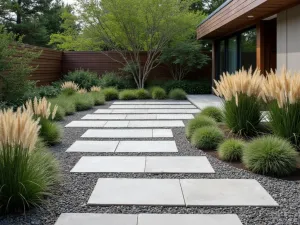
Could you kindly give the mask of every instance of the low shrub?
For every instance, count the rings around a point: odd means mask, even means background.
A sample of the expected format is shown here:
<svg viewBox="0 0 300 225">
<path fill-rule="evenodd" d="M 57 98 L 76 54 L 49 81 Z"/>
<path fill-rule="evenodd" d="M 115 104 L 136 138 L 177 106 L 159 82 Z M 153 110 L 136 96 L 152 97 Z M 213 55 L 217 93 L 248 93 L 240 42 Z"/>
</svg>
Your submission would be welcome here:
<svg viewBox="0 0 300 225">
<path fill-rule="evenodd" d="M 106 101 L 110 101 L 115 100 L 119 98 L 119 93 L 117 89 L 112 87 L 108 87 L 110 88 L 106 88 L 102 90 L 103 95 L 104 93 L 105 99 Z"/>
<path fill-rule="evenodd" d="M 205 116 L 199 116 L 194 119 L 189 121 L 186 127 L 186 135 L 189 140 L 192 136 L 195 130 L 202 127 L 207 126 L 216 126 L 217 124 L 212 118 Z"/>
<path fill-rule="evenodd" d="M 1 129 L 0 134 L 0 213 L 23 212 L 29 208 L 39 206 L 43 203 L 45 196 L 50 196 L 59 180 L 59 169 L 58 164 L 53 155 L 48 152 L 40 141 L 38 141 L 38 135 L 39 129 L 38 122 L 32 119 L 32 115 L 27 111 L 21 112 L 20 108 L 16 113 L 11 110 L 0 112 L 0 127 L 5 127 L 8 129 Z"/>
<path fill-rule="evenodd" d="M 47 144 L 52 145 L 53 145 L 60 142 L 61 138 L 61 128 L 55 122 L 42 118 L 40 120 L 41 129 L 40 130 L 40 135 Z"/>
<path fill-rule="evenodd" d="M 177 89 L 172 89 L 169 93 L 169 97 L 170 99 L 179 100 L 185 100 L 186 98 L 186 93 L 183 89 L 175 88 Z"/>
<path fill-rule="evenodd" d="M 86 94 L 91 95 L 94 100 L 94 105 L 101 105 L 105 104 L 105 97 L 103 93 L 99 92 L 90 92 Z"/>
<path fill-rule="evenodd" d="M 56 113 L 53 119 L 57 121 L 59 121 L 63 120 L 66 114 L 65 109 L 63 107 L 59 106 L 58 105 L 56 112 Z M 53 106 L 51 104 L 51 112 L 53 112 L 55 110 Z"/>
<path fill-rule="evenodd" d="M 149 91 L 148 91 L 145 89 L 138 89 L 135 91 L 136 93 L 135 92 L 137 99 L 149 99 L 151 97 Z"/>
<path fill-rule="evenodd" d="M 153 87 L 151 90 L 151 94 L 153 99 L 165 99 L 166 97 L 166 92 L 163 88 L 159 87 Z"/>
<path fill-rule="evenodd" d="M 100 79 L 99 79 L 97 74 L 93 72 L 87 71 L 81 69 L 70 72 L 68 74 L 64 76 L 63 80 L 67 81 L 71 81 L 77 84 L 79 87 L 80 88 L 88 90 L 90 90 L 92 86 L 99 86 L 100 84 Z"/>
<path fill-rule="evenodd" d="M 242 157 L 244 149 L 246 144 L 241 140 L 235 139 L 228 139 L 220 145 L 219 146 L 217 150 L 220 158 L 221 159 L 225 161 L 240 161 Z"/>
<path fill-rule="evenodd" d="M 75 83 L 70 81 L 69 82 L 65 82 L 61 84 L 61 90 L 63 94 L 69 96 L 74 94 L 79 90 L 79 86 Z"/>
<path fill-rule="evenodd" d="M 117 74 L 113 72 L 108 72 L 104 74 L 103 74 L 100 80 L 100 83 L 101 87 L 107 88 L 110 87 L 114 87 L 117 89 L 127 89 L 134 88 L 135 86 L 133 79 L 127 76 L 124 76 Z"/>
<path fill-rule="evenodd" d="M 131 90 L 127 89 L 122 91 L 119 93 L 119 99 L 122 100 L 132 100 L 137 99 L 136 91 L 135 90 Z"/>
<path fill-rule="evenodd" d="M 217 122 L 222 122 L 224 117 L 222 110 L 218 108 L 213 106 L 210 106 L 205 108 L 198 114 L 202 116 L 204 116 L 202 115 L 207 116 L 212 118 Z"/>
<path fill-rule="evenodd" d="M 77 93 L 72 97 L 75 104 L 76 110 L 79 111 L 87 110 L 93 108 L 94 104 L 95 104 L 93 96 L 92 96 L 88 94 L 83 94 Z"/>
<path fill-rule="evenodd" d="M 43 86 L 38 88 L 39 97 L 53 98 L 57 97 L 60 93 L 61 92 L 60 88 L 59 88 L 52 86 Z"/>
<path fill-rule="evenodd" d="M 242 160 L 246 168 L 253 172 L 265 175 L 278 176 L 284 176 L 288 175 L 293 172 L 296 168 L 297 162 L 296 158 L 298 154 L 291 144 L 287 141 L 281 138 L 274 136 L 265 136 L 253 140 L 247 145 L 244 151 L 243 155 Z"/>
<path fill-rule="evenodd" d="M 57 112 L 59 115 L 59 111 L 62 110 L 64 111 L 66 115 L 71 115 L 75 113 L 76 112 L 76 108 L 74 100 L 72 97 L 67 97 L 63 95 L 60 95 L 56 98 L 49 99 L 49 102 L 51 102 L 53 106 L 54 105 L 58 105 L 58 112 Z"/>
<path fill-rule="evenodd" d="M 218 127 L 212 126 L 204 126 L 204 127 L 196 129 L 191 138 L 191 143 L 194 147 L 198 148 L 207 149 L 215 149 L 224 139 L 224 133 Z"/>
</svg>

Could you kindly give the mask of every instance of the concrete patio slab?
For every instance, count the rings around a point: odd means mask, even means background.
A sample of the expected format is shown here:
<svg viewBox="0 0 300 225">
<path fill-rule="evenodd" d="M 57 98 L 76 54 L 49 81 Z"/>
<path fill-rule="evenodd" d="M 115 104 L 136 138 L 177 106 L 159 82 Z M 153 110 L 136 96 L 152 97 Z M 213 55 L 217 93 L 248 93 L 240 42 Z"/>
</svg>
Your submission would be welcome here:
<svg viewBox="0 0 300 225">
<path fill-rule="evenodd" d="M 115 152 L 116 149 L 119 143 L 119 141 L 77 141 L 71 145 L 67 150 L 66 152 L 99 152 L 97 153 L 104 152 Z"/>
<path fill-rule="evenodd" d="M 160 137 L 169 138 L 173 137 L 173 133 L 171 129 L 153 129 L 153 138 L 158 138 Z"/>
<path fill-rule="evenodd" d="M 73 127 L 71 128 L 80 127 L 104 127 L 104 125 L 108 122 L 106 121 L 73 121 L 71 122 L 65 126 L 66 128 Z"/>
<path fill-rule="evenodd" d="M 148 113 L 153 113 L 162 114 L 160 113 L 169 114 L 183 114 L 181 113 L 186 114 L 193 114 L 198 113 L 201 111 L 198 109 L 150 109 L 149 108 Z"/>
<path fill-rule="evenodd" d="M 107 121 L 107 122 L 104 127 L 106 128 L 107 127 L 113 128 L 111 127 L 121 128 L 128 127 L 129 123 L 129 121 Z"/>
<path fill-rule="evenodd" d="M 242 224 L 237 215 L 235 214 L 140 214 L 138 217 L 138 225 L 242 225 Z"/>
<path fill-rule="evenodd" d="M 197 108 L 193 105 L 112 105 L 108 108 L 113 109 L 153 109 L 157 108 L 164 109 L 182 109 L 193 108 Z"/>
<path fill-rule="evenodd" d="M 185 200 L 187 206 L 278 206 L 277 202 L 271 197 L 268 193 L 256 180 L 246 179 L 182 179 L 180 181 L 184 196 Z"/>
<path fill-rule="evenodd" d="M 127 114 L 88 114 L 83 117 L 80 119 L 87 120 L 121 120 L 126 118 Z"/>
<path fill-rule="evenodd" d="M 126 117 L 126 119 L 131 120 L 144 120 L 144 119 L 146 120 L 157 119 L 157 115 L 155 114 L 128 114 Z"/>
<path fill-rule="evenodd" d="M 118 146 L 116 150 L 116 152 L 178 152 L 178 150 L 175 141 L 121 141 Z"/>
<path fill-rule="evenodd" d="M 150 100 L 148 101 L 116 101 L 112 104 L 115 105 L 142 105 L 146 104 L 150 105 L 154 104 L 155 105 L 184 105 L 188 104 L 186 105 L 192 104 L 188 101 L 154 101 Z"/>
<path fill-rule="evenodd" d="M 186 120 L 192 119 L 194 118 L 193 114 L 157 114 L 157 119 L 171 119 Z"/>
<path fill-rule="evenodd" d="M 158 205 L 167 206 L 184 206 L 185 204 L 183 197 L 179 180 L 175 179 L 134 179 L 112 178 L 100 178 L 97 183 L 89 199 L 88 204 L 91 205 L 150 205 L 160 206 Z"/>
<path fill-rule="evenodd" d="M 136 120 L 138 121 L 129 121 L 128 127 L 134 128 L 147 127 L 183 127 L 185 126 L 183 122 L 180 120 L 148 120 L 140 121 Z"/>
<path fill-rule="evenodd" d="M 112 138 L 110 139 L 119 138 L 138 138 L 167 137 L 173 137 L 173 135 L 172 130 L 168 129 L 118 129 L 89 129 L 80 137 L 87 138 Z"/>
<path fill-rule="evenodd" d="M 109 109 L 112 111 L 108 111 L 101 109 L 97 110 L 93 113 L 100 114 L 193 114 L 198 113 L 201 111 L 198 109 Z"/>
<path fill-rule="evenodd" d="M 59 217 L 55 225 L 101 225 L 99 224 L 106 225 L 137 225 L 137 216 L 139 215 L 127 214 L 108 214 L 86 213 L 64 213 L 59 216 Z"/>
<path fill-rule="evenodd" d="M 202 109 L 209 106 L 222 107 L 223 104 L 222 99 L 216 96 L 211 94 L 212 95 L 187 95 L 188 100 L 198 107 L 200 109 Z"/>
</svg>

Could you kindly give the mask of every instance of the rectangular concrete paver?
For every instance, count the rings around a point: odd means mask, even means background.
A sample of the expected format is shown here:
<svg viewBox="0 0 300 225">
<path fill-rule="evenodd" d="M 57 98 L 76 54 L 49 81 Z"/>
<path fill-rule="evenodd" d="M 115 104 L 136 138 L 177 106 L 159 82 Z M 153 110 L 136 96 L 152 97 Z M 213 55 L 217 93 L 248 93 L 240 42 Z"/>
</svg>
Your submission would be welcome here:
<svg viewBox="0 0 300 225">
<path fill-rule="evenodd" d="M 55 225 L 108 225 L 137 225 L 137 216 L 139 215 L 127 214 L 108 214 L 86 213 L 64 213 L 59 216 L 59 217 Z"/>
<path fill-rule="evenodd" d="M 162 109 L 193 109 L 197 108 L 193 105 L 112 105 L 108 108 L 113 109 L 157 109 L 155 108 Z"/>
<path fill-rule="evenodd" d="M 138 217 L 138 225 L 242 225 L 242 224 L 237 215 L 233 214 L 140 214 Z"/>
<path fill-rule="evenodd" d="M 174 119 L 183 120 L 183 119 L 185 120 L 194 119 L 194 118 L 193 114 L 157 114 L 157 118 L 158 120 L 163 119 Z"/>
<path fill-rule="evenodd" d="M 67 150 L 67 152 L 115 152 L 116 149 L 119 143 L 119 141 L 76 141 L 75 143 L 70 146 Z"/>
<path fill-rule="evenodd" d="M 83 117 L 80 119 L 89 120 L 120 120 L 125 119 L 127 115 L 125 114 L 88 114 Z"/>
<path fill-rule="evenodd" d="M 246 179 L 182 179 L 180 181 L 187 206 L 278 206 L 277 202 L 271 197 L 268 193 L 256 180 Z"/>
<path fill-rule="evenodd" d="M 85 120 L 183 120 L 192 119 L 194 118 L 193 114 L 88 114 L 80 119 Z"/>
<path fill-rule="evenodd" d="M 108 122 L 106 121 L 73 121 L 71 122 L 65 126 L 66 128 L 71 127 L 99 127 L 104 127 L 104 125 Z"/>
<path fill-rule="evenodd" d="M 108 121 L 105 125 L 104 127 L 114 127 L 121 128 L 128 127 L 129 121 Z"/>
<path fill-rule="evenodd" d="M 91 205 L 153 205 L 157 206 L 161 205 L 170 206 L 184 206 L 185 204 L 183 197 L 179 180 L 175 179 L 134 179 L 112 178 L 100 178 L 97 183 L 89 199 L 88 204 Z"/>
<path fill-rule="evenodd" d="M 155 114 L 128 114 L 126 117 L 126 119 L 131 120 L 145 120 L 143 119 L 148 120 L 157 119 L 157 115 Z"/>
<path fill-rule="evenodd" d="M 175 141 L 121 141 L 118 146 L 116 152 L 178 152 L 178 150 Z"/>
<path fill-rule="evenodd" d="M 148 120 L 140 121 L 136 120 L 138 121 L 129 121 L 128 127 L 134 128 L 147 127 L 183 127 L 185 126 L 183 122 L 180 120 Z"/>
<path fill-rule="evenodd" d="M 100 114 L 191 114 L 198 113 L 201 111 L 198 109 L 107 109 L 100 109 L 98 110 L 97 110 L 93 113 Z"/>
<path fill-rule="evenodd" d="M 186 105 L 192 104 L 188 101 L 116 101 L 112 104 L 115 105 L 142 105 L 147 104 L 161 105 L 159 104 L 166 105 Z"/>
<path fill-rule="evenodd" d="M 71 171 L 72 172 L 78 172 L 83 173 L 87 172 L 100 173 L 143 173 L 145 169 L 145 157 L 141 156 L 132 157 L 128 156 L 129 157 L 123 156 L 86 156 L 82 157 Z"/>
<path fill-rule="evenodd" d="M 169 114 L 173 114 L 171 113 L 177 114 L 175 113 L 179 114 L 183 114 L 181 113 L 187 114 L 191 114 L 198 113 L 201 111 L 198 109 L 150 109 L 149 108 L 148 113 L 154 113 L 161 114 L 159 113 Z"/>
<path fill-rule="evenodd" d="M 80 137 L 87 138 L 150 138 L 154 137 L 158 138 L 159 137 L 173 137 L 173 135 L 172 130 L 168 129 L 118 129 L 89 129 Z"/>
<path fill-rule="evenodd" d="M 146 157 L 146 163 L 145 172 L 150 173 L 214 173 L 214 170 L 208 160 L 207 157 L 203 156 L 166 156 L 164 157 L 159 156 L 155 157 Z"/>
<path fill-rule="evenodd" d="M 95 113 L 108 114 L 112 113 L 113 110 L 111 109 L 99 109 L 94 112 Z"/>
</svg>

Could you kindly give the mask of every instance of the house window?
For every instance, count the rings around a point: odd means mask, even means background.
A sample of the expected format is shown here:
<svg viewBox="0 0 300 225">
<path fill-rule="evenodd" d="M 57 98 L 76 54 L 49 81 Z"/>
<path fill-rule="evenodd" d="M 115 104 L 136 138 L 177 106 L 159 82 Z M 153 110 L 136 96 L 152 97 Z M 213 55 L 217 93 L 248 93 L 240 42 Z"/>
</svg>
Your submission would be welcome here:
<svg viewBox="0 0 300 225">
<path fill-rule="evenodd" d="M 246 31 L 238 33 L 232 36 L 223 39 L 217 42 L 216 59 L 217 60 L 216 77 L 218 79 L 220 75 L 224 72 L 234 73 L 237 70 L 243 68 L 248 69 L 252 66 L 254 70 L 256 67 L 256 29 L 251 29 Z"/>
</svg>

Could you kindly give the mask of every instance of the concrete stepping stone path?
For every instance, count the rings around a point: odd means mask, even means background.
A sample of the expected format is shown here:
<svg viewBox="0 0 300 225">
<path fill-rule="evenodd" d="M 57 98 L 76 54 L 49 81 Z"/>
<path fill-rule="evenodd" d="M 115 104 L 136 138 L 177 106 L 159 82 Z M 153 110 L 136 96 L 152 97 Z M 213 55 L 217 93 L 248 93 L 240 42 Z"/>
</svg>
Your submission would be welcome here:
<svg viewBox="0 0 300 225">
<path fill-rule="evenodd" d="M 191 102 L 187 101 L 116 101 L 111 105 L 191 105 Z"/>
<path fill-rule="evenodd" d="M 117 156 L 83 156 L 73 168 L 70 172 L 91 173 L 215 173 L 209 162 L 205 156 L 168 156 L 164 157 L 160 156 Z"/>
<path fill-rule="evenodd" d="M 113 109 L 157 109 L 155 108 L 164 109 L 195 109 L 197 108 L 193 105 L 112 105 L 108 108 Z"/>
<path fill-rule="evenodd" d="M 97 183 L 89 199 L 88 204 L 95 205 L 145 205 L 149 206 L 153 205 L 160 206 L 246 206 L 278 206 L 278 204 L 256 180 L 234 179 L 147 179 L 134 179 L 112 178 L 100 178 Z"/>
<path fill-rule="evenodd" d="M 194 118 L 193 114 L 88 114 L 80 119 L 87 120 L 134 120 L 175 120 L 187 120 L 192 119 Z"/>
<path fill-rule="evenodd" d="M 121 225 L 242 225 L 242 224 L 237 215 L 233 214 L 138 214 L 108 214 L 86 213 L 62 213 L 55 224 L 56 225 Z"/>
<path fill-rule="evenodd" d="M 103 114 L 162 114 L 160 113 L 167 114 L 193 114 L 198 113 L 201 111 L 198 109 L 99 109 L 94 112 L 94 113 Z"/>
<path fill-rule="evenodd" d="M 66 125 L 65 127 L 67 128 L 71 127 L 72 128 L 76 127 L 99 128 L 97 127 L 104 128 L 110 128 L 114 127 L 119 128 L 127 128 L 125 127 L 134 128 L 148 128 L 161 127 L 159 128 L 166 127 L 183 127 L 185 126 L 182 120 L 141 120 L 143 121 L 138 120 L 122 121 L 121 120 L 115 121 L 98 121 L 100 120 L 94 121 L 89 121 L 86 120 L 82 121 L 73 121 Z"/>
<path fill-rule="evenodd" d="M 119 138 L 169 138 L 173 137 L 173 134 L 171 129 L 89 129 L 80 137 L 87 138 L 108 138 L 112 139 Z"/>
<path fill-rule="evenodd" d="M 98 153 L 105 152 L 145 152 L 143 153 L 150 152 L 178 152 L 175 141 L 77 141 L 67 149 L 67 152 L 94 152 Z"/>
</svg>

